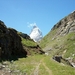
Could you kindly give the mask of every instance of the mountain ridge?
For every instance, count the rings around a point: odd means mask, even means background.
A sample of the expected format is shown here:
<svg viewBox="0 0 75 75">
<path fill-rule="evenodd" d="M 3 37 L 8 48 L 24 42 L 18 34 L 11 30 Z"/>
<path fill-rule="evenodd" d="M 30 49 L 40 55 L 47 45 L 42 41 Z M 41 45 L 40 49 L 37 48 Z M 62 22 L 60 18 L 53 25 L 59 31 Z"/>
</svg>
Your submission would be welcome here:
<svg viewBox="0 0 75 75">
<path fill-rule="evenodd" d="M 75 23 L 75 11 L 70 14 L 64 18 L 62 19 L 58 23 L 54 25 L 54 27 L 52 28 L 52 31 L 53 29 L 56 29 L 60 27 L 61 30 L 60 32 L 62 32 L 64 28 L 65 30 L 68 29 L 68 30 L 63 32 L 64 34 L 65 32 L 68 33 L 67 31 L 69 31 L 70 30 L 71 31 L 71 29 L 68 28 L 72 28 L 73 27 L 74 28 L 73 26 L 75 25 L 71 23 Z M 72 27 L 68 27 L 68 26 L 72 26 Z M 75 30 L 75 29 L 74 30 Z"/>
<path fill-rule="evenodd" d="M 74 46 L 75 42 L 75 11 L 73 12 L 59 21 L 60 22 L 56 23 L 49 33 L 41 40 L 40 45 L 45 52 L 49 52 L 47 53 L 54 55 L 52 56 L 57 55 L 59 55 L 60 57 L 60 55 L 64 58 L 69 60 L 69 61 L 74 63 L 75 61 L 75 49 L 74 51 L 75 47 L 75 44 Z"/>
</svg>

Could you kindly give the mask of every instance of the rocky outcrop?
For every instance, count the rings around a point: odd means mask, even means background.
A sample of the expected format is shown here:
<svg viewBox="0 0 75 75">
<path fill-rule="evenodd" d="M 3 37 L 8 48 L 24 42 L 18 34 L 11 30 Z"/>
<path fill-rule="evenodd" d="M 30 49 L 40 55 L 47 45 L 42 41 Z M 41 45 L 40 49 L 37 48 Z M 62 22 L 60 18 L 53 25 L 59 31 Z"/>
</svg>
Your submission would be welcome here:
<svg viewBox="0 0 75 75">
<path fill-rule="evenodd" d="M 54 58 L 53 59 L 60 63 L 62 58 L 62 56 L 56 55 L 52 57 Z"/>
<path fill-rule="evenodd" d="M 54 26 L 52 29 L 52 30 L 57 29 L 58 29 L 56 36 L 61 35 L 65 35 L 71 32 L 75 32 L 75 11 L 73 12 L 61 20 L 55 25 Z"/>
<path fill-rule="evenodd" d="M 27 39 L 31 40 L 29 35 L 25 34 L 26 33 L 19 32 L 18 34 L 25 39 Z"/>
<path fill-rule="evenodd" d="M 54 60 L 60 63 L 61 63 L 65 64 L 66 62 L 66 64 L 72 66 L 70 67 L 75 67 L 75 63 L 74 63 L 68 59 L 61 57 L 63 56 L 58 55 L 54 55 L 53 58 Z M 72 59 L 71 58 L 71 60 L 72 60 Z M 62 63 L 62 61 L 63 61 L 63 62 Z"/>
<path fill-rule="evenodd" d="M 25 55 L 26 57 L 27 53 L 25 50 L 25 48 L 24 50 L 21 43 L 21 39 L 19 35 L 18 35 L 16 30 L 15 29 L 7 28 L 3 22 L 1 20 L 0 23 L 0 58 L 7 58 L 8 59 L 13 57 L 11 56 L 16 56 Z"/>
</svg>

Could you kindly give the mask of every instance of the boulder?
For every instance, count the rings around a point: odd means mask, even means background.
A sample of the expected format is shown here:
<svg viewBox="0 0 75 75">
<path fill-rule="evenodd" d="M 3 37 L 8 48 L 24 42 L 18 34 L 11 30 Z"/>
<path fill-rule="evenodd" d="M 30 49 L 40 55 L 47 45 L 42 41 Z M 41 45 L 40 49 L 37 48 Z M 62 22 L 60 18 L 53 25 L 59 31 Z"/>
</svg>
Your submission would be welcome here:
<svg viewBox="0 0 75 75">
<path fill-rule="evenodd" d="M 62 58 L 62 56 L 56 55 L 52 57 L 54 58 L 53 59 L 60 63 Z"/>
</svg>

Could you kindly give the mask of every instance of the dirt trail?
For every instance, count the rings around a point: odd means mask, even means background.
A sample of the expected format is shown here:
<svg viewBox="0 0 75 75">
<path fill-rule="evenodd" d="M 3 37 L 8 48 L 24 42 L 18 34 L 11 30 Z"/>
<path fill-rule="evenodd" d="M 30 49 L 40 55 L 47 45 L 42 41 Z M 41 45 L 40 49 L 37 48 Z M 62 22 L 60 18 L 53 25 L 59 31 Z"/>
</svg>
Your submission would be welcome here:
<svg viewBox="0 0 75 75">
<path fill-rule="evenodd" d="M 34 71 L 34 75 L 38 75 L 39 71 L 39 67 L 41 63 L 39 63 L 36 67 L 36 69 Z"/>
<path fill-rule="evenodd" d="M 30 75 L 39 75 L 39 68 L 42 63 L 44 67 L 49 74 L 50 75 L 52 75 L 52 71 L 46 66 L 43 60 L 45 60 L 43 59 L 45 58 L 41 59 L 39 63 L 36 67 L 32 74 Z"/>
<path fill-rule="evenodd" d="M 48 73 L 50 74 L 48 75 L 52 75 L 52 71 L 46 66 L 44 62 L 43 61 L 43 65 Z"/>
<path fill-rule="evenodd" d="M 42 62 L 43 62 L 43 58 L 42 61 L 41 59 L 38 65 L 37 65 L 32 75 L 39 75 L 39 68 Z"/>
</svg>

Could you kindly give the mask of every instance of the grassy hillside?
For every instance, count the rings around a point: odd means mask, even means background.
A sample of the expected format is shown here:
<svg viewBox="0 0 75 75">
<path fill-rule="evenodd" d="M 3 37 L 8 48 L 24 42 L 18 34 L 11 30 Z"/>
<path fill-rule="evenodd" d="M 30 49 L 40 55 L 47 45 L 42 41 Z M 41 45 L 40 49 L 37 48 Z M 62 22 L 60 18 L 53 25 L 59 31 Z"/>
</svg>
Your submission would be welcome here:
<svg viewBox="0 0 75 75">
<path fill-rule="evenodd" d="M 65 57 L 69 57 L 72 54 L 75 53 L 75 50 L 74 49 L 75 49 L 75 33 L 73 32 L 65 36 L 60 36 L 58 38 L 53 38 L 54 36 L 53 35 L 51 36 L 51 34 L 53 34 L 54 31 L 50 32 L 47 36 L 44 37 L 44 39 L 42 40 L 40 46 L 46 50 L 50 50 L 51 49 L 51 50 L 57 50 L 57 52 L 58 54 L 62 54 L 66 50 L 66 51 L 64 55 Z M 50 34 L 50 33 L 52 33 Z M 51 37 L 50 36 L 51 36 Z M 53 37 L 52 36 L 53 36 Z"/>
<path fill-rule="evenodd" d="M 61 20 L 56 24 L 54 26 L 50 32 L 41 40 L 40 45 L 44 51 L 48 52 L 49 53 L 53 56 L 54 55 L 60 55 L 64 58 L 68 58 L 71 62 L 75 62 L 75 19 L 74 15 L 75 17 L 75 12 L 74 12 L 70 14 Z"/>
<path fill-rule="evenodd" d="M 52 40 L 55 34 L 56 34 L 56 30 L 52 31 L 49 32 L 51 33 L 49 33 L 41 40 L 40 45 L 42 48 L 47 47 L 45 46 L 49 46 L 47 45 L 53 42 L 53 40 Z"/>
<path fill-rule="evenodd" d="M 37 43 L 35 42 L 31 39 L 30 38 L 28 35 L 21 32 L 17 32 L 18 35 L 20 35 L 22 42 L 23 45 L 28 46 L 37 46 Z"/>
<path fill-rule="evenodd" d="M 22 42 L 22 44 L 26 46 L 37 46 L 37 42 L 36 44 L 33 40 L 25 39 L 22 37 L 21 36 Z"/>
</svg>

